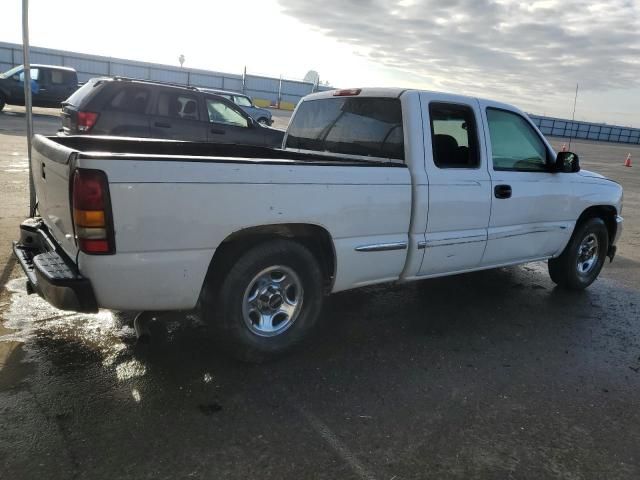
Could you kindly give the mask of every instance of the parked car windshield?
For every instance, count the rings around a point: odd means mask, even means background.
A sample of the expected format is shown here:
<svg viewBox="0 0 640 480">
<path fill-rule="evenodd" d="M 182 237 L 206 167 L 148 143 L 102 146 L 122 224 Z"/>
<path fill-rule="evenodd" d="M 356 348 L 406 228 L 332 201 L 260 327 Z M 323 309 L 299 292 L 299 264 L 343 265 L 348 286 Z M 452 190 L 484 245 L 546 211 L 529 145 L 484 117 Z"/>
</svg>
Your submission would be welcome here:
<svg viewBox="0 0 640 480">
<path fill-rule="evenodd" d="M 1 74 L 0 73 L 0 78 L 9 78 L 16 74 L 20 73 L 23 69 L 22 65 L 15 67 Z"/>
<path fill-rule="evenodd" d="M 252 103 L 249 98 L 241 96 L 235 96 L 235 103 L 240 106 L 244 106 L 249 107 L 253 106 Z"/>
</svg>

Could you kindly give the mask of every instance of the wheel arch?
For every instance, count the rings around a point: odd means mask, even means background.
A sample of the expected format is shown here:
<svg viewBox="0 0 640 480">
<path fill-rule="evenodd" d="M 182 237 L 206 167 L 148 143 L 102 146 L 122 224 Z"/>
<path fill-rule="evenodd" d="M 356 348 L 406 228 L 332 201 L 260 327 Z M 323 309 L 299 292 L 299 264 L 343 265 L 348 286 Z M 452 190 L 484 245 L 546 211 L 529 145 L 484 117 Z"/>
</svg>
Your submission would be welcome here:
<svg viewBox="0 0 640 480">
<path fill-rule="evenodd" d="M 585 221 L 591 218 L 601 218 L 605 223 L 609 235 L 609 239 L 614 239 L 617 232 L 617 224 L 616 222 L 617 210 L 614 206 L 608 205 L 594 205 L 585 209 L 581 214 L 576 222 L 576 227 Z"/>
<path fill-rule="evenodd" d="M 326 228 L 317 224 L 301 223 L 283 223 L 254 226 L 241 229 L 229 234 L 217 247 L 210 263 L 207 276 L 217 273 L 223 275 L 232 265 L 232 260 L 239 254 L 260 243 L 271 240 L 284 238 L 297 241 L 309 249 L 317 260 L 322 269 L 325 280 L 325 291 L 330 291 L 334 282 L 336 271 L 336 252 L 332 236 Z"/>
</svg>

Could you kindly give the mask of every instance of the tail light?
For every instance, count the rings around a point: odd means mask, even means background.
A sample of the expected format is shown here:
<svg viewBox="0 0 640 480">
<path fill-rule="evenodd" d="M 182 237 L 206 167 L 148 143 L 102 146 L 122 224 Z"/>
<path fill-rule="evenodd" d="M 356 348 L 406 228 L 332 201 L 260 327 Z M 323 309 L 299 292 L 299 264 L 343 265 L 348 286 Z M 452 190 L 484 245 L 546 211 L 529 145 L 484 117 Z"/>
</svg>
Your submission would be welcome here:
<svg viewBox="0 0 640 480">
<path fill-rule="evenodd" d="M 89 254 L 115 254 L 115 244 L 108 183 L 106 175 L 102 170 L 82 169 L 76 169 L 73 176 L 72 197 L 72 203 L 75 232 L 79 249 L 83 252 Z"/>
<path fill-rule="evenodd" d="M 93 112 L 77 111 L 77 127 L 78 131 L 83 132 L 88 132 L 92 129 L 96 122 L 98 118 L 98 113 Z"/>
</svg>

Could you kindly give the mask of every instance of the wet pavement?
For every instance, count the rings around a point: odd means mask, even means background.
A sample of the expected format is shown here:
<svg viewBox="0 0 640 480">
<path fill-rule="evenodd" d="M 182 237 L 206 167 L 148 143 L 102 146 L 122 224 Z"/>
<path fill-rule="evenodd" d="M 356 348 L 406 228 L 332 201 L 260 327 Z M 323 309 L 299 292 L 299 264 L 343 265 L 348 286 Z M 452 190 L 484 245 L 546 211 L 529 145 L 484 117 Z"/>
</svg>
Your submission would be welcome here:
<svg viewBox="0 0 640 480">
<path fill-rule="evenodd" d="M 616 262 L 606 265 L 601 278 L 585 292 L 570 293 L 554 288 L 544 262 L 403 285 L 386 285 L 340 293 L 327 299 L 318 331 L 296 352 L 277 362 L 260 366 L 242 365 L 217 352 L 196 314 L 161 314 L 153 324 L 154 341 L 147 348 L 135 345 L 132 314 L 105 311 L 91 315 L 57 311 L 35 296 L 27 296 L 22 275 L 9 259 L 8 245 L 15 231 L 4 228 L 23 212 L 4 210 L 0 220 L 0 364 L 0 479 L 244 479 L 248 478 L 379 479 L 449 478 L 462 479 L 640 479 L 640 220 L 640 171 L 617 166 L 618 147 L 584 144 L 576 146 L 594 155 L 582 163 L 622 181 L 625 187 L 625 233 Z M 0 167 L 11 160 L 2 152 L 23 151 L 2 135 L 0 117 Z M 0 182 L 24 181 L 24 172 L 0 173 Z M 21 198 L 2 189 L 3 200 L 18 202 Z"/>
<path fill-rule="evenodd" d="M 603 278 L 586 292 L 570 294 L 553 288 L 542 263 L 399 286 L 374 287 L 333 296 L 327 302 L 320 331 L 297 352 L 273 364 L 258 366 L 241 365 L 215 352 L 195 316 L 159 316 L 155 330 L 167 333 L 145 351 L 135 348 L 130 316 L 119 316 L 106 311 L 96 315 L 63 314 L 25 292 L 21 278 L 8 282 L 9 304 L 4 315 L 9 341 L 20 342 L 0 373 L 1 438 L 0 453 L 6 478 L 587 478 L 630 479 L 640 477 L 640 293 Z"/>
</svg>

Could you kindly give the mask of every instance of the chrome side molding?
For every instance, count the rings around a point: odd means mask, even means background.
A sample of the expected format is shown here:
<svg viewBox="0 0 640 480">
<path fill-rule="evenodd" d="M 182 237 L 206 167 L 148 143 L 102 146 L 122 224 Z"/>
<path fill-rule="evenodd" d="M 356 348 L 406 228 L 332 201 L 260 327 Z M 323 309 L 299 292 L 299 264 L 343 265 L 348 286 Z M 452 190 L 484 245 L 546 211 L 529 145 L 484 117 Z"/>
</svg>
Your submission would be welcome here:
<svg viewBox="0 0 640 480">
<path fill-rule="evenodd" d="M 407 242 L 391 242 L 389 243 L 382 243 L 366 245 L 359 246 L 355 248 L 355 251 L 362 252 L 376 252 L 381 251 L 402 250 L 406 250 L 408 245 Z"/>
</svg>

